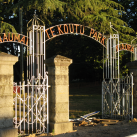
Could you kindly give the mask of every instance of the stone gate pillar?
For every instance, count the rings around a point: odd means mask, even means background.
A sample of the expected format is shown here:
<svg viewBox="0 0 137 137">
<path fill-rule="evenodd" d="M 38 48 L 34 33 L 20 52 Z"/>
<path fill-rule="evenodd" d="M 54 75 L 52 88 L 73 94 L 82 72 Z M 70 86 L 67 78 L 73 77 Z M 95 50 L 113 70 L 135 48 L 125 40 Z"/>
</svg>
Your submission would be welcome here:
<svg viewBox="0 0 137 137">
<path fill-rule="evenodd" d="M 47 66 L 48 66 L 49 86 L 50 84 L 51 86 L 49 89 L 49 126 L 50 132 L 53 132 L 53 130 L 55 134 L 59 134 L 71 131 L 73 130 L 73 126 L 71 122 L 69 122 L 69 85 L 68 66 L 72 63 L 72 59 L 67 58 L 63 56 L 57 55 L 55 56 L 50 58 L 45 61 Z"/>
<path fill-rule="evenodd" d="M 18 132 L 17 129 L 13 128 L 13 65 L 18 61 L 18 57 L 16 57 L 12 55 L 7 54 L 2 52 L 1 54 L 0 52 L 0 137 L 16 137 L 18 136 Z"/>
<path fill-rule="evenodd" d="M 132 62 L 127 63 L 127 67 L 129 68 L 130 72 L 133 72 L 133 84 L 134 82 L 133 91 L 133 117 L 135 117 L 136 119 L 137 115 L 137 60 Z"/>
</svg>

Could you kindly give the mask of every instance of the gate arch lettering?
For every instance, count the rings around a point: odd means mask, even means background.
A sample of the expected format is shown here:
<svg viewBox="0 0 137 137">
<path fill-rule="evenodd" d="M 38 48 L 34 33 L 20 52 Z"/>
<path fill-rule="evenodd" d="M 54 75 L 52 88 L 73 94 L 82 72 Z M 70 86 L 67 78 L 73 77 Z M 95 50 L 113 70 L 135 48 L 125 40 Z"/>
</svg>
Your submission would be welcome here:
<svg viewBox="0 0 137 137">
<path fill-rule="evenodd" d="M 16 33 L 11 33 L 5 34 L 7 33 L 1 33 L 0 36 L 0 43 L 9 42 L 14 42 L 22 44 L 26 46 L 28 46 L 28 44 L 29 38 L 26 36 L 22 34 Z"/>
<path fill-rule="evenodd" d="M 120 51 L 124 50 L 129 51 L 133 53 L 134 53 L 134 46 L 129 45 L 131 44 L 124 43 L 120 43 L 119 46 L 119 51 Z M 118 45 L 116 45 L 116 50 L 118 53 Z"/>
<path fill-rule="evenodd" d="M 45 32 L 47 36 L 47 40 L 46 38 L 45 42 L 53 38 L 61 35 L 70 34 L 78 34 L 86 36 L 95 40 L 105 47 L 106 47 L 105 45 L 105 41 L 106 37 L 101 34 L 101 33 L 94 30 L 94 29 L 87 26 L 85 26 L 78 24 L 58 24 L 60 25 L 56 25 L 49 28 L 45 29 Z M 26 36 L 22 34 L 16 33 L 11 33 L 5 34 L 7 33 L 1 33 L 0 36 L 0 43 L 9 42 L 16 42 L 22 44 L 26 46 L 28 46 L 28 44 L 29 38 Z"/>
<path fill-rule="evenodd" d="M 95 40 L 105 47 L 106 47 L 105 45 L 105 41 L 106 37 L 101 34 L 101 33 L 96 31 L 92 28 L 78 24 L 74 24 L 70 23 L 71 24 L 62 24 L 56 25 L 46 29 L 45 30 L 47 37 L 46 41 L 47 41 L 53 38 L 61 35 L 70 34 L 78 34 L 86 36 Z"/>
</svg>

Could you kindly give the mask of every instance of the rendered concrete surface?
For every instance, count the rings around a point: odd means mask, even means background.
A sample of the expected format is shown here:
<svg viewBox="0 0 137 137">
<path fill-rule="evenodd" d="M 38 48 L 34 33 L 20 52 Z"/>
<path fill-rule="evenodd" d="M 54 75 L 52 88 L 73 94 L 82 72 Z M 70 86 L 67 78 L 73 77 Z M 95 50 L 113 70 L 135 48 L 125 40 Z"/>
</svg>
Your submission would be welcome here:
<svg viewBox="0 0 137 137">
<path fill-rule="evenodd" d="M 133 89 L 133 117 L 136 118 L 137 118 L 137 61 L 132 61 L 134 62 L 130 62 L 126 64 L 130 71 L 131 72 L 133 72 L 133 84 L 134 82 Z"/>
<path fill-rule="evenodd" d="M 50 129 L 52 129 L 52 131 L 49 131 L 56 134 L 60 134 L 68 132 L 72 132 L 73 126 L 74 125 L 70 122 L 67 122 L 55 123 L 50 122 L 50 126 L 49 124 Z"/>
<path fill-rule="evenodd" d="M 69 66 L 72 62 L 72 59 L 67 58 L 63 56 L 57 55 L 55 56 L 50 58 L 45 61 L 47 66 L 48 66 L 49 86 L 50 84 L 51 86 L 49 89 L 49 117 L 50 127 L 50 131 L 51 133 L 54 129 L 54 133 L 58 134 L 68 132 L 73 130 L 72 122 L 71 124 L 69 121 L 69 74 Z"/>
<path fill-rule="evenodd" d="M 0 137 L 17 137 L 17 129 L 13 128 L 13 65 L 18 61 L 18 57 L 13 56 L 6 53 L 1 52 L 0 55 Z"/>
<path fill-rule="evenodd" d="M 0 137 L 18 137 L 18 129 L 14 128 L 5 128 L 1 129 L 0 127 Z"/>
</svg>

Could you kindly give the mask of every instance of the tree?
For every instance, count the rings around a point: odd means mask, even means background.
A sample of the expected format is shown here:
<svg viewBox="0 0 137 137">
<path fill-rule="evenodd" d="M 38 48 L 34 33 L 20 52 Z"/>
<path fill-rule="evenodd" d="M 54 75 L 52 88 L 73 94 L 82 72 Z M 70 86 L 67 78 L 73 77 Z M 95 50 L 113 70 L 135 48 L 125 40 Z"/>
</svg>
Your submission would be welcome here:
<svg viewBox="0 0 137 137">
<path fill-rule="evenodd" d="M 13 4 L 13 8 L 15 12 L 18 6 L 22 6 L 24 13 L 25 14 L 32 9 L 37 10 L 37 13 L 40 14 L 40 18 L 43 19 L 46 24 L 47 27 L 53 25 L 55 20 L 57 22 L 63 22 L 61 23 L 68 21 L 73 21 L 84 25 L 89 26 L 105 34 L 112 32 L 109 21 L 118 32 L 119 32 L 121 41 L 124 41 L 129 43 L 134 37 L 135 36 L 135 32 L 132 28 L 128 27 L 128 23 L 127 23 L 123 20 L 122 16 L 126 14 L 125 10 L 124 12 L 124 8 L 121 4 L 114 2 L 116 1 L 104 0 L 66 0 L 64 3 L 64 0 L 46 0 L 42 1 L 36 0 L 29 0 L 31 1 L 25 0 L 23 0 Z"/>
<path fill-rule="evenodd" d="M 14 16 L 11 12 L 9 13 L 5 12 L 8 10 L 9 6 L 6 2 L 5 4 L 3 0 L 0 0 L 0 33 L 7 32 L 16 32 L 16 31 L 13 25 L 10 24 L 10 22 L 7 22 L 7 18 L 9 21 L 10 17 L 11 19 L 13 15 Z M 7 1 L 10 2 L 10 0 Z"/>
<path fill-rule="evenodd" d="M 122 20 L 123 20 L 127 23 L 129 27 L 133 28 L 135 31 L 136 32 L 137 31 L 137 25 L 136 27 L 137 17 L 136 13 L 137 9 L 137 1 L 135 0 L 113 0 L 116 2 L 120 4 L 124 7 L 125 11 L 124 15 L 123 13 L 122 16 Z M 128 70 L 126 66 L 126 63 L 131 61 L 131 53 L 129 52 L 124 51 L 120 52 L 120 67 L 122 76 L 124 73 L 124 75 L 128 73 Z M 137 43 L 137 39 L 135 39 L 132 44 L 136 44 Z M 131 44 L 131 41 L 134 39 L 132 38 L 130 39 L 132 40 L 127 43 Z M 133 36 L 136 36 L 136 33 L 133 34 L 135 35 Z"/>
<path fill-rule="evenodd" d="M 12 5 L 10 10 L 13 9 L 14 13 L 14 19 L 17 19 L 19 17 L 17 9 L 20 7 L 23 9 L 23 18 L 24 30 L 23 32 L 26 36 L 26 25 L 29 20 L 33 17 L 34 11 L 35 10 L 36 10 L 39 18 L 45 22 L 46 28 L 47 28 L 54 25 L 62 23 L 68 23 L 72 22 L 75 23 L 79 23 L 86 26 L 89 26 L 104 34 L 115 33 L 110 28 L 110 22 L 117 31 L 119 32 L 120 36 L 120 41 L 130 43 L 132 39 L 133 39 L 135 35 L 135 31 L 132 28 L 128 27 L 128 23 L 124 20 L 122 16 L 125 16 L 126 14 L 122 5 L 113 1 L 107 0 L 65 0 L 67 1 L 61 0 L 45 0 L 41 1 L 37 0 L 21 0 L 23 1 L 14 0 L 14 2 L 9 4 L 11 4 Z M 102 69 L 102 54 L 99 52 L 103 50 L 102 49 L 99 45 L 98 52 L 99 53 L 95 52 L 95 51 L 94 47 L 89 47 L 89 43 L 97 46 L 97 43 L 89 40 L 82 36 L 71 35 L 73 36 L 68 36 L 68 39 L 64 36 L 57 38 L 54 39 L 50 41 L 46 44 L 47 46 L 47 57 L 49 57 L 54 53 L 64 55 L 68 57 L 73 58 L 77 65 L 78 63 L 83 65 L 80 65 L 81 69 L 79 69 L 79 75 L 82 71 L 82 66 L 86 66 L 86 75 L 90 77 L 89 73 L 91 74 L 95 74 L 97 69 Z M 17 26 L 18 22 L 17 20 L 17 24 L 15 21 L 15 27 L 17 31 L 19 30 Z M 73 39 L 74 44 L 72 43 L 70 43 L 69 44 L 69 39 Z M 84 41 L 84 43 L 78 41 L 80 39 Z M 92 53 L 88 51 L 92 51 L 93 49 L 94 53 L 93 55 Z M 67 40 L 68 42 L 67 44 L 65 44 Z M 73 45 L 73 49 L 71 46 L 69 45 Z M 86 50 L 86 48 L 88 49 L 90 50 Z M 90 72 L 87 70 L 91 70 Z M 54 44 L 54 49 L 53 47 Z M 97 68 L 95 69 L 92 68 Z"/>
<path fill-rule="evenodd" d="M 114 0 L 118 3 L 119 3 L 124 7 L 126 14 L 125 13 L 122 19 L 126 22 L 127 22 L 127 24 L 131 27 L 136 31 L 137 31 L 136 23 L 137 21 L 137 17 L 136 13 L 137 9 L 137 1 L 135 0 L 129 0 L 131 1 L 127 0 Z"/>
<path fill-rule="evenodd" d="M 130 27 L 134 29 L 135 31 L 136 32 L 137 32 L 137 28 L 136 24 L 137 20 L 137 13 L 136 15 L 137 9 L 137 1 L 135 0 L 129 0 L 131 1 L 127 0 L 114 0 L 119 3 L 124 7 L 126 14 L 123 15 L 122 18 L 128 25 Z M 137 40 L 136 40 L 132 43 L 136 44 L 137 42 Z M 136 33 L 134 33 L 134 36 L 136 36 Z M 132 40 L 135 38 L 130 39 Z"/>
<path fill-rule="evenodd" d="M 15 21 L 15 16 L 12 11 L 8 12 L 7 11 L 10 7 L 10 3 L 13 1 L 9 0 L 7 2 L 2 0 L 0 0 L 0 33 L 6 33 L 11 32 L 15 33 L 17 32 L 14 26 L 13 22 Z M 3 43 L 5 44 L 1 44 L 0 47 L 0 51 L 6 52 L 9 53 L 13 53 L 11 54 L 16 55 L 16 50 L 17 52 L 16 48 L 16 44 L 15 43 L 13 47 L 13 43 Z M 14 17 L 14 21 L 13 20 Z"/>
</svg>

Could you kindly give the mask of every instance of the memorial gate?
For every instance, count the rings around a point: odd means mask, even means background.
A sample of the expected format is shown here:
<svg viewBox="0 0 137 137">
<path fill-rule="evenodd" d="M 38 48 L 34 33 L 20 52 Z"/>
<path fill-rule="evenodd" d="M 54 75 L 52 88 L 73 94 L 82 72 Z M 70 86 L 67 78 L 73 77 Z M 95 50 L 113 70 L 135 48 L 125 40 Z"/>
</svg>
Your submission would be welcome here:
<svg viewBox="0 0 137 137">
<path fill-rule="evenodd" d="M 113 27 L 110 22 L 110 27 L 115 33 L 106 36 L 97 31 L 92 28 L 78 24 L 68 23 L 70 24 L 60 24 L 49 28 L 45 28 L 45 24 L 34 14 L 34 17 L 28 22 L 27 27 L 27 36 L 21 35 L 23 34 L 4 33 L 0 35 L 0 43 L 7 42 L 17 42 L 24 45 L 27 50 L 27 80 L 22 82 L 18 85 L 14 82 L 14 97 L 13 101 L 15 113 L 13 120 L 16 129 L 18 127 L 18 133 L 21 134 L 40 133 L 44 133 L 54 129 L 56 133 L 68 132 L 68 131 L 72 130 L 72 123 L 69 122 L 69 96 L 68 67 L 72 62 L 72 60 L 68 58 L 59 55 L 46 59 L 46 41 L 61 35 L 70 34 L 77 34 L 85 36 L 90 38 L 96 41 L 103 46 L 103 71 L 102 94 L 102 118 L 109 118 L 133 119 L 133 73 L 126 77 L 120 78 L 119 65 L 119 51 L 125 50 L 132 53 L 133 62 L 137 57 L 136 45 L 124 43 L 119 43 L 119 34 Z M 46 70 L 46 66 L 48 66 L 48 73 Z"/>
</svg>

